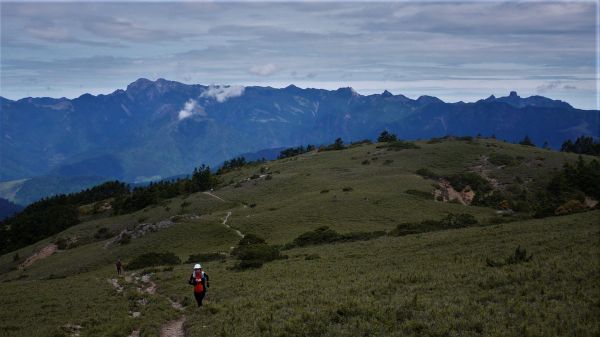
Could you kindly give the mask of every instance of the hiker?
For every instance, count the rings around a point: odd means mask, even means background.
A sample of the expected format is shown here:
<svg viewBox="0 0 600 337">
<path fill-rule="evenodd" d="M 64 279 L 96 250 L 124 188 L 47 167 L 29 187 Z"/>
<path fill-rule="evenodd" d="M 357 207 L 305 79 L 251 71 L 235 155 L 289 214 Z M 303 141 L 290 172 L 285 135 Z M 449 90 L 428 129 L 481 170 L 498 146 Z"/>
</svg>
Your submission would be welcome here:
<svg viewBox="0 0 600 337">
<path fill-rule="evenodd" d="M 194 286 L 194 296 L 196 300 L 199 307 L 203 305 L 202 302 L 205 296 L 207 289 L 209 286 L 209 279 L 208 275 L 202 269 L 201 264 L 194 264 L 194 270 L 188 282 L 189 284 Z"/>
<path fill-rule="evenodd" d="M 122 263 L 120 259 L 121 258 L 118 258 L 115 265 L 116 265 L 117 273 L 119 275 L 121 275 L 122 269 Z"/>
</svg>

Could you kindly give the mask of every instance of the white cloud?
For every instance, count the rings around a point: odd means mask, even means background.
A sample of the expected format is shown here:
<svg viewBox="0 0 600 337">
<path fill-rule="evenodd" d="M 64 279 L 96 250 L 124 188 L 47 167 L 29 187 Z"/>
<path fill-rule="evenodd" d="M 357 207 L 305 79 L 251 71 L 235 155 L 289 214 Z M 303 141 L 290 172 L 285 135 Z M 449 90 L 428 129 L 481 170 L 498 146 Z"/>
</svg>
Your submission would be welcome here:
<svg viewBox="0 0 600 337">
<path fill-rule="evenodd" d="M 540 85 L 536 88 L 537 92 L 542 93 L 556 89 L 573 90 L 577 89 L 577 87 L 573 85 L 569 84 L 565 84 L 563 85 L 562 81 L 558 80 L 557 81 L 553 81 Z"/>
<path fill-rule="evenodd" d="M 201 94 L 201 98 L 202 97 L 212 98 L 216 100 L 220 103 L 224 102 L 230 98 L 237 97 L 243 95 L 245 87 L 237 85 L 231 86 L 219 86 L 211 85 L 208 89 Z"/>
<path fill-rule="evenodd" d="M 279 67 L 272 63 L 268 63 L 268 64 L 252 66 L 249 70 L 249 72 L 255 75 L 264 76 L 269 76 L 273 74 L 279 70 Z"/>
<path fill-rule="evenodd" d="M 182 120 L 189 117 L 193 115 L 205 115 L 205 113 L 202 107 L 198 106 L 197 101 L 193 99 L 189 99 L 184 105 L 183 109 L 179 111 L 178 117 L 180 121 L 181 120 Z"/>
</svg>

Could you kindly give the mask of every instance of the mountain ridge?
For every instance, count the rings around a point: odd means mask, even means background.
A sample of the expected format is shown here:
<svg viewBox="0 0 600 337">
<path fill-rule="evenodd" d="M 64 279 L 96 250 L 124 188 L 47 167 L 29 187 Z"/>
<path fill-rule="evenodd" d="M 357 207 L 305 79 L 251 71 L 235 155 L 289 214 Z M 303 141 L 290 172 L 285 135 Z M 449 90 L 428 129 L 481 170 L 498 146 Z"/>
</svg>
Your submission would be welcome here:
<svg viewBox="0 0 600 337">
<path fill-rule="evenodd" d="M 58 172 L 82 176 L 78 168 L 95 169 L 92 175 L 111 171 L 107 178 L 141 182 L 150 177 L 167 177 L 187 172 L 202 162 L 214 166 L 239 154 L 311 143 L 316 145 L 330 143 L 337 137 L 350 141 L 373 139 L 383 130 L 394 132 L 404 139 L 432 138 L 447 135 L 491 135 L 514 142 L 528 135 L 539 145 L 546 141 L 552 148 L 559 148 L 563 141 L 583 135 L 600 137 L 598 110 L 583 110 L 574 108 L 567 103 L 539 96 L 522 98 L 515 92 L 501 98 L 491 97 L 471 103 L 448 103 L 436 97 L 423 95 L 415 99 L 385 91 L 381 94 L 361 95 L 349 87 L 332 90 L 299 87 L 292 85 L 281 89 L 257 86 L 223 86 L 194 84 L 190 85 L 164 79 L 150 80 L 141 77 L 123 89 L 100 95 L 84 94 L 76 98 L 25 98 L 14 101 L 1 98 L 2 120 L 0 181 L 28 178 Z"/>
</svg>

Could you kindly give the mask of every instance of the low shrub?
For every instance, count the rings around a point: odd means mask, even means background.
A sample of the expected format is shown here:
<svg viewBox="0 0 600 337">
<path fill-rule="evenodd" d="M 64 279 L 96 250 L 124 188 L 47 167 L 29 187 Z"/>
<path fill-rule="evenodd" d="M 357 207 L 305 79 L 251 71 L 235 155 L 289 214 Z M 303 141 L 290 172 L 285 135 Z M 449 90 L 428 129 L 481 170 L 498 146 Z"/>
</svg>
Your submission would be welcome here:
<svg viewBox="0 0 600 337">
<path fill-rule="evenodd" d="M 395 236 L 401 236 L 413 234 L 443 230 L 467 227 L 476 225 L 479 223 L 474 216 L 469 214 L 455 214 L 451 213 L 441 220 L 427 220 L 416 223 L 404 223 L 398 224 L 396 228 L 389 232 L 388 235 Z"/>
<path fill-rule="evenodd" d="M 375 148 L 384 148 L 388 150 L 392 150 L 397 151 L 407 149 L 419 149 L 420 147 L 416 145 L 416 144 L 412 142 L 400 141 L 397 141 L 393 142 L 384 143 L 381 145 L 379 145 Z"/>
<path fill-rule="evenodd" d="M 153 252 L 144 254 L 138 256 L 127 265 L 127 268 L 132 270 L 156 266 L 175 265 L 181 264 L 180 258 L 171 252 L 164 252 L 160 253 Z"/>
<path fill-rule="evenodd" d="M 236 256 L 239 260 L 233 267 L 234 270 L 242 270 L 260 268 L 264 263 L 288 257 L 280 254 L 280 246 L 268 245 L 264 239 L 253 234 L 249 234 L 240 240 L 237 247 L 232 251 L 232 255 Z"/>
<path fill-rule="evenodd" d="M 383 164 L 384 165 L 391 165 L 394 161 L 395 160 L 388 159 L 384 161 Z"/>
<path fill-rule="evenodd" d="M 329 191 L 329 189 L 324 189 L 319 192 L 322 194 L 330 192 Z"/>
<path fill-rule="evenodd" d="M 228 257 L 224 254 L 218 253 L 214 252 L 216 253 L 201 253 L 189 255 L 188 259 L 184 262 L 189 263 L 196 263 L 200 261 L 203 262 L 217 261 L 222 260 L 224 260 Z"/>
<path fill-rule="evenodd" d="M 347 192 L 353 191 L 353 188 L 351 187 L 344 187 L 342 190 L 342 191 Z"/>
<path fill-rule="evenodd" d="M 370 163 L 371 162 L 367 159 L 366 159 L 360 163 L 363 165 L 369 165 Z"/>
<path fill-rule="evenodd" d="M 316 245 L 340 242 L 365 241 L 386 235 L 385 231 L 365 232 L 352 232 L 345 234 L 341 234 L 334 230 L 326 226 L 322 226 L 312 231 L 306 232 L 295 238 L 292 242 L 285 245 L 283 249 L 290 249 L 296 247 L 302 247 L 312 245 Z"/>
<path fill-rule="evenodd" d="M 486 193 L 492 189 L 488 181 L 483 178 L 477 174 L 472 172 L 468 172 L 464 173 L 461 173 L 448 176 L 447 179 L 455 190 L 462 191 L 467 185 L 470 186 L 473 191 L 480 195 Z"/>
</svg>

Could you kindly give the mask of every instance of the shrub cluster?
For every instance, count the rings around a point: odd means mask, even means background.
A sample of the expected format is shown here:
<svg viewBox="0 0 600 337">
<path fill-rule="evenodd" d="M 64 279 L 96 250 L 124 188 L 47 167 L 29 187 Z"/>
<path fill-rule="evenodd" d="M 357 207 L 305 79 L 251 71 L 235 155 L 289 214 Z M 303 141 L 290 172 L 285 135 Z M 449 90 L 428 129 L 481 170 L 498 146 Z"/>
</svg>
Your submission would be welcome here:
<svg viewBox="0 0 600 337">
<path fill-rule="evenodd" d="M 475 173 L 471 172 L 465 172 L 467 173 L 462 173 L 451 175 L 445 178 L 449 181 L 453 188 L 459 191 L 463 190 L 467 185 L 470 186 L 473 191 L 480 195 L 489 192 L 492 188 L 487 180 L 486 180 L 479 175 Z"/>
<path fill-rule="evenodd" d="M 292 242 L 285 245 L 283 249 L 289 249 L 297 247 L 302 247 L 312 245 L 316 245 L 340 242 L 365 241 L 386 235 L 385 231 L 363 232 L 353 232 L 345 234 L 341 234 L 334 230 L 326 226 L 322 226 L 312 231 L 306 232 L 295 238 Z"/>
<path fill-rule="evenodd" d="M 245 157 L 241 156 L 232 159 L 224 161 L 221 167 L 217 170 L 216 174 L 219 175 L 232 171 L 232 170 L 246 166 L 255 165 L 263 163 L 267 160 L 263 158 L 253 161 L 247 161 Z"/>
<path fill-rule="evenodd" d="M 265 263 L 279 259 L 286 258 L 286 256 L 281 255 L 279 246 L 268 245 L 264 239 L 253 234 L 249 234 L 240 240 L 237 247 L 232 251 L 232 255 L 236 256 L 239 260 L 233 268 L 237 270 L 242 270 L 260 268 Z"/>
<path fill-rule="evenodd" d="M 288 148 L 280 152 L 278 159 L 282 159 L 292 157 L 308 152 L 315 150 L 317 148 L 313 145 L 308 144 L 306 147 L 302 146 Z"/>
<path fill-rule="evenodd" d="M 319 151 L 332 151 L 343 150 L 347 148 L 344 144 L 343 140 L 341 138 L 337 138 L 334 142 L 335 143 L 325 146 L 321 146 L 319 149 Z"/>
<path fill-rule="evenodd" d="M 416 145 L 416 144 L 412 142 L 402 141 L 396 141 L 394 142 L 388 142 L 384 144 L 376 146 L 378 147 L 376 148 L 384 148 L 388 150 L 392 150 L 397 151 L 407 149 L 419 149 L 420 147 Z"/>
<path fill-rule="evenodd" d="M 377 140 L 377 142 L 394 142 L 398 141 L 398 139 L 396 135 L 387 131 L 383 131 L 379 136 Z"/>
<path fill-rule="evenodd" d="M 166 252 L 160 253 L 152 252 L 144 254 L 138 256 L 127 265 L 128 269 L 138 269 L 150 267 L 170 265 L 176 265 L 181 264 L 180 258 L 171 252 Z"/>
<path fill-rule="evenodd" d="M 449 213 L 447 216 L 440 220 L 427 220 L 416 223 L 409 223 L 409 222 L 398 224 L 396 228 L 389 232 L 389 235 L 394 236 L 402 236 L 412 234 L 460 228 L 478 225 L 478 222 L 474 216 L 469 214 L 457 214 Z"/>
<path fill-rule="evenodd" d="M 214 252 L 216 253 L 201 253 L 189 255 L 188 260 L 187 258 L 186 263 L 196 263 L 200 261 L 203 262 L 217 261 L 224 260 L 228 257 L 224 254 Z"/>
</svg>

